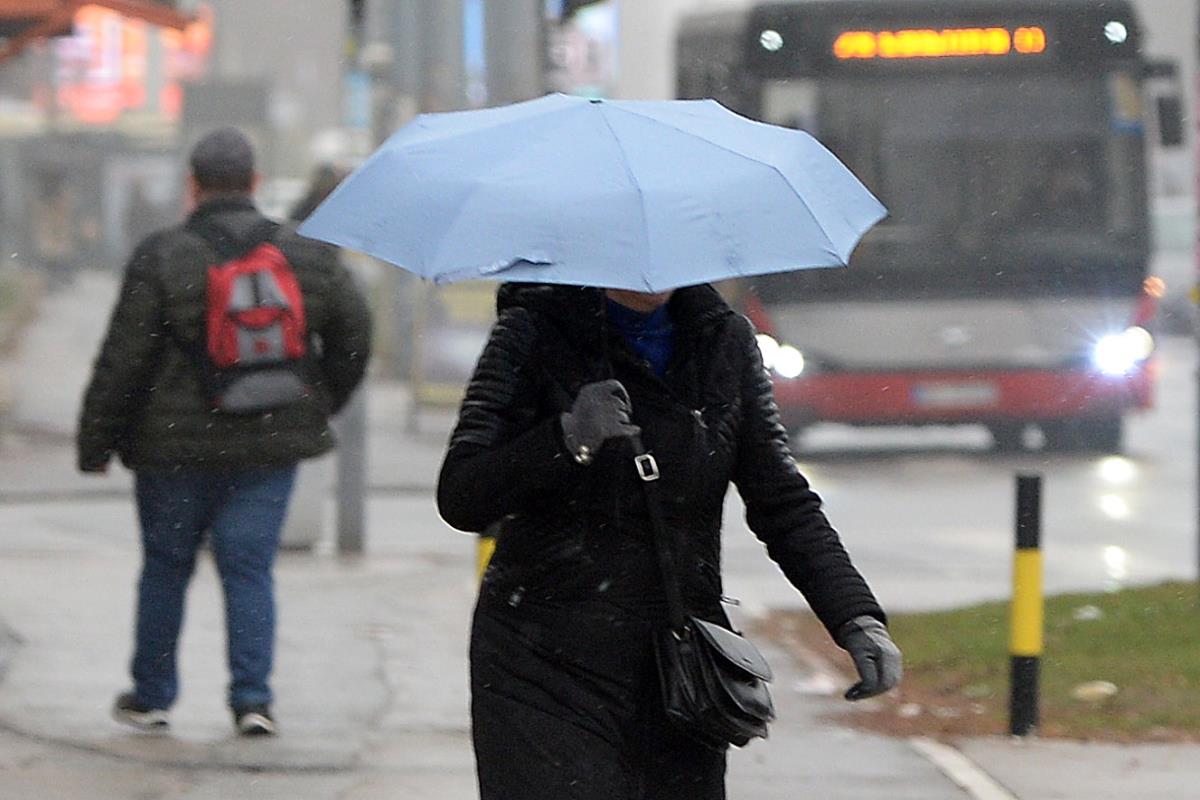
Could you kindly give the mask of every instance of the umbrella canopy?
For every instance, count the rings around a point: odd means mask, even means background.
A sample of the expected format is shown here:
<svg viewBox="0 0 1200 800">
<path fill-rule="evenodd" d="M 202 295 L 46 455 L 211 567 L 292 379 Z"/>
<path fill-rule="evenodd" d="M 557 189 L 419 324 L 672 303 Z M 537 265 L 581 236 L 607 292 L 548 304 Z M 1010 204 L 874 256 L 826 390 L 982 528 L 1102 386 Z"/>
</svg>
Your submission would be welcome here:
<svg viewBox="0 0 1200 800">
<path fill-rule="evenodd" d="M 807 134 L 746 119 L 711 101 L 601 101 L 551 94 L 540 99 L 492 109 L 420 116 L 393 136 L 322 204 L 299 230 L 302 234 L 373 255 L 438 282 L 488 278 L 654 291 L 743 276 L 815 267 L 844 266 L 860 237 L 886 214 L 885 209 L 834 156 Z"/>
</svg>

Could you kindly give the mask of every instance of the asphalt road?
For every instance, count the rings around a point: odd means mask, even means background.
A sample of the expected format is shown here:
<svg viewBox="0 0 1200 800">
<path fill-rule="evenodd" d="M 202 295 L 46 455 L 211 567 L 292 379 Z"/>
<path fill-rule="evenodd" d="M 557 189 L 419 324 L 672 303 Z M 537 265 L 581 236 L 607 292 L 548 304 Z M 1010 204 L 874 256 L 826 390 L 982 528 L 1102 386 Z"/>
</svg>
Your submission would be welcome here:
<svg viewBox="0 0 1200 800">
<path fill-rule="evenodd" d="M 1129 419 L 1123 457 L 1033 452 L 1002 456 L 991 451 L 989 435 L 980 427 L 866 429 L 826 426 L 809 431 L 801 442 L 800 467 L 826 502 L 826 510 L 857 563 L 888 608 L 911 610 L 954 606 L 1008 596 L 1014 534 L 1015 476 L 1023 472 L 1043 475 L 1043 540 L 1046 591 L 1103 590 L 1170 579 L 1195 579 L 1197 572 L 1195 342 L 1180 336 L 1160 341 L 1160 379 L 1155 409 Z M 799 600 L 787 584 L 768 575 L 769 565 L 743 522 L 741 506 L 732 492 L 728 505 L 725 543 L 727 590 L 751 606 L 793 606 Z"/>
</svg>

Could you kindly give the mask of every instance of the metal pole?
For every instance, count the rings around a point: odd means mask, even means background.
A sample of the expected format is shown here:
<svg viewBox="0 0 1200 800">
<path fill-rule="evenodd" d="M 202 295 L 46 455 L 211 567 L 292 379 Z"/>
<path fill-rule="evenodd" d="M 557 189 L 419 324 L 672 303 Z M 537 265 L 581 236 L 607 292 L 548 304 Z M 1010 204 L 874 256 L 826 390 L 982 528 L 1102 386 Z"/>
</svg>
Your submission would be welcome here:
<svg viewBox="0 0 1200 800">
<path fill-rule="evenodd" d="M 367 411 L 365 391 L 360 387 L 342 411 L 339 423 L 338 469 L 336 486 L 337 550 L 342 555 L 358 555 L 364 551 L 365 537 L 366 455 L 366 433 Z M 360 56 L 364 35 L 365 8 L 363 0 L 349 0 L 349 15 L 348 43 L 346 55 L 348 75 L 361 72 Z M 348 116 L 357 116 L 353 110 L 348 110 Z"/>
<path fill-rule="evenodd" d="M 532 99 L 543 94 L 544 42 L 543 38 L 544 0 L 485 0 L 487 92 L 488 105 L 495 106 Z"/>
<path fill-rule="evenodd" d="M 345 555 L 357 555 L 364 552 L 365 540 L 365 503 L 367 475 L 366 442 L 367 412 L 366 392 L 360 388 L 353 396 L 341 413 L 337 481 L 337 548 L 339 553 Z"/>
<path fill-rule="evenodd" d="M 496 106 L 535 98 L 543 93 L 545 53 L 543 25 L 544 21 L 544 0 L 485 0 L 484 11 L 487 105 Z M 495 548 L 499 525 L 493 525 L 480 535 L 477 545 L 477 578 L 481 580 Z"/>
<path fill-rule="evenodd" d="M 1042 560 L 1040 548 L 1041 526 L 1041 477 L 1037 475 L 1019 475 L 1017 479 L 1016 524 L 1016 549 L 1014 559 L 1010 638 L 1011 670 L 1010 703 L 1010 734 L 1023 737 L 1034 732 L 1038 724 L 1039 665 L 1043 649 L 1044 607 L 1042 591 Z"/>
<path fill-rule="evenodd" d="M 1197 379 L 1195 400 L 1197 413 L 1196 420 L 1197 454 L 1195 467 L 1196 471 L 1196 545 L 1197 582 L 1200 587 L 1200 358 L 1198 358 L 1196 372 Z M 1200 224 L 1196 229 L 1194 248 L 1195 268 L 1193 285 L 1191 289 L 1191 299 L 1193 303 L 1192 316 L 1197 344 L 1197 353 L 1200 357 Z M 1196 127 L 1193 133 L 1194 177 L 1197 197 L 1200 197 L 1200 118 L 1197 118 Z M 1195 110 L 1200 108 L 1200 80 L 1193 79 L 1193 117 L 1196 118 Z M 1200 24 L 1194 32 L 1196 52 L 1200 55 Z"/>
<path fill-rule="evenodd" d="M 461 110 L 467 106 L 466 85 L 466 70 L 464 56 L 464 14 L 461 0 L 420 0 L 420 24 L 422 31 L 421 73 L 422 87 L 421 111 L 436 112 Z"/>
<path fill-rule="evenodd" d="M 418 112 L 423 83 L 424 40 L 421 24 L 422 15 L 421 0 L 394 0 L 391 6 L 389 39 L 394 49 L 393 73 L 398 93 L 412 112 Z"/>
</svg>

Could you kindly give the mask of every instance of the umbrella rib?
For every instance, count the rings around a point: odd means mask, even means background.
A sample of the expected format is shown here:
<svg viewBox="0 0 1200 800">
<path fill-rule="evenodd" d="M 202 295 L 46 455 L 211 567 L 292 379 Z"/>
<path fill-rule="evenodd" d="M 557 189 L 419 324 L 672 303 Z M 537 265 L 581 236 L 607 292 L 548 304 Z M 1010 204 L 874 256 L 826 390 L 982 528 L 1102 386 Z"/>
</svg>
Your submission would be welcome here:
<svg viewBox="0 0 1200 800">
<path fill-rule="evenodd" d="M 626 175 L 638 196 L 639 208 L 642 224 L 641 228 L 646 262 L 646 275 L 648 276 L 652 266 L 649 226 L 646 210 L 645 193 L 629 164 L 628 156 L 621 142 L 620 138 L 612 127 L 603 110 L 610 104 L 605 104 L 600 107 L 600 115 L 614 142 L 621 155 L 621 159 Z M 649 280 L 647 276 L 644 280 L 647 290 L 654 291 Z"/>
<path fill-rule="evenodd" d="M 828 251 L 831 255 L 842 258 L 825 227 L 818 218 L 800 191 L 782 172 L 777 166 L 751 157 L 734 149 L 712 141 L 664 120 L 635 111 L 627 107 L 617 107 L 622 111 L 672 129 L 686 136 L 755 164 L 772 170 L 795 194 L 825 237 Z"/>
</svg>

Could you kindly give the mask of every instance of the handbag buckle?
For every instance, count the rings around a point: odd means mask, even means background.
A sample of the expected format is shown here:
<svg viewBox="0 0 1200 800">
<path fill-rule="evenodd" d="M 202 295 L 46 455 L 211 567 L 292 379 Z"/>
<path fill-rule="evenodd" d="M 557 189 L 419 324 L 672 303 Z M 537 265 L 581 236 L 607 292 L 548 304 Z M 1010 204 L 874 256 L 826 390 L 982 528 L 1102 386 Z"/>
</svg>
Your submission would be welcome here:
<svg viewBox="0 0 1200 800">
<path fill-rule="evenodd" d="M 654 481 L 659 479 L 660 475 L 657 463 L 652 454 L 647 453 L 636 456 L 634 460 L 640 479 L 646 482 Z"/>
</svg>

